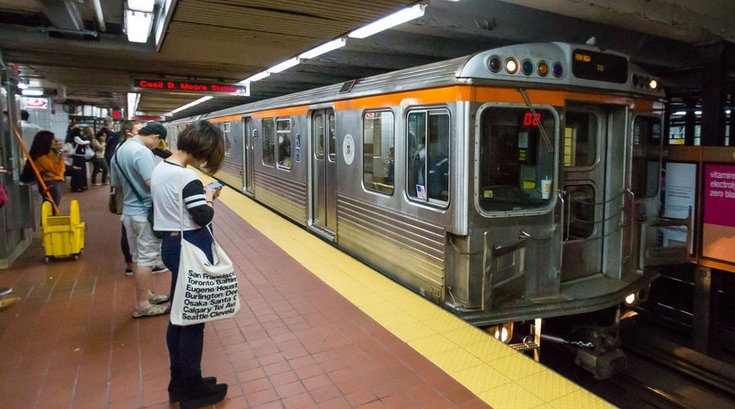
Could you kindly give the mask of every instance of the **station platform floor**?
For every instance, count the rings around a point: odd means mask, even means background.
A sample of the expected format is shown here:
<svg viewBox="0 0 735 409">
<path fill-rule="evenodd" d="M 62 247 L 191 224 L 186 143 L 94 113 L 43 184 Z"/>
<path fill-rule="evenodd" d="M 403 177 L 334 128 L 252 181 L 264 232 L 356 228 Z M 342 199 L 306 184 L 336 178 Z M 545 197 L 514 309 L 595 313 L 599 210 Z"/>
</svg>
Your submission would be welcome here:
<svg viewBox="0 0 735 409">
<path fill-rule="evenodd" d="M 215 408 L 394 408 L 595 409 L 613 406 L 492 338 L 240 194 L 226 187 L 215 205 L 214 233 L 237 267 L 242 308 L 236 318 L 206 325 L 203 373 L 229 384 L 228 396 Z M 120 224 L 118 217 L 107 212 L 107 186 L 90 186 L 89 191 L 64 195 L 62 212 L 72 198 L 80 202 L 83 220 L 87 222 L 86 247 L 79 260 L 43 262 L 40 234 L 10 269 L 0 271 L 0 287 L 12 287 L 21 301 L 0 311 L 0 407 L 18 409 L 176 408 L 169 404 L 166 389 L 169 379 L 165 334 L 168 316 L 133 320 L 134 280 L 124 274 L 124 262 L 119 248 Z M 158 292 L 167 292 L 171 273 L 154 275 Z"/>
</svg>

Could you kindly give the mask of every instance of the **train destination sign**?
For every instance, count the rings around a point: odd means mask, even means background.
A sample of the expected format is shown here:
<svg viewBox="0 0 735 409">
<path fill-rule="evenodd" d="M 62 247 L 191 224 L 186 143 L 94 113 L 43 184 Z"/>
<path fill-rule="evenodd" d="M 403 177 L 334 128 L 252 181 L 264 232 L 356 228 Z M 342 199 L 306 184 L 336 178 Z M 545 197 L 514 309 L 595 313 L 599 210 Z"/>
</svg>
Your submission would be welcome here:
<svg viewBox="0 0 735 409">
<path fill-rule="evenodd" d="M 145 79 L 137 78 L 133 80 L 133 88 L 136 90 L 149 90 L 171 92 L 179 92 L 224 95 L 245 96 L 249 96 L 249 86 L 234 85 L 221 83 L 207 82 L 198 82 L 178 80 L 154 79 Z"/>
</svg>

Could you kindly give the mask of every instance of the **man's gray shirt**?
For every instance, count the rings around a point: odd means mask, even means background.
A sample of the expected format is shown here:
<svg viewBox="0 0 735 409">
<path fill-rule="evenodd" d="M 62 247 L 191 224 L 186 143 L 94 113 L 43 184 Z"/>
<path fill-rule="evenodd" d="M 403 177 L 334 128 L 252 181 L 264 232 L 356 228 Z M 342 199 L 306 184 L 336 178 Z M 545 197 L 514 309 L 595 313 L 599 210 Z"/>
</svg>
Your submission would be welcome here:
<svg viewBox="0 0 735 409">
<path fill-rule="evenodd" d="M 123 215 L 132 216 L 147 216 L 148 209 L 152 206 L 150 190 L 145 184 L 145 181 L 150 179 L 155 166 L 154 155 L 143 143 L 131 138 L 117 148 L 116 153 L 111 162 L 111 182 L 113 186 L 122 186 L 124 195 L 123 211 Z M 138 193 L 143 199 L 143 203 L 138 199 L 125 178 L 126 175 Z M 125 175 L 120 174 L 121 168 Z"/>
</svg>

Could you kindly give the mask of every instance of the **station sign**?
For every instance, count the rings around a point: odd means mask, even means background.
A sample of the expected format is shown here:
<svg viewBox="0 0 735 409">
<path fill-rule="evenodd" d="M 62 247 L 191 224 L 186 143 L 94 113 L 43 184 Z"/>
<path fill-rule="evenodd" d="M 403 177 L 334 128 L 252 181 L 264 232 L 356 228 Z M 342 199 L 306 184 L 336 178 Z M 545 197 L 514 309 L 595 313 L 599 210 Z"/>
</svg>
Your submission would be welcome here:
<svg viewBox="0 0 735 409">
<path fill-rule="evenodd" d="M 235 96 L 250 96 L 249 85 L 236 85 L 212 82 L 203 82 L 179 80 L 159 79 L 133 78 L 133 89 L 137 91 L 156 91 L 180 93 L 192 93 L 222 96 L 228 95 Z"/>
<path fill-rule="evenodd" d="M 22 97 L 21 102 L 22 109 L 48 109 L 49 107 L 48 98 L 36 98 Z"/>
</svg>

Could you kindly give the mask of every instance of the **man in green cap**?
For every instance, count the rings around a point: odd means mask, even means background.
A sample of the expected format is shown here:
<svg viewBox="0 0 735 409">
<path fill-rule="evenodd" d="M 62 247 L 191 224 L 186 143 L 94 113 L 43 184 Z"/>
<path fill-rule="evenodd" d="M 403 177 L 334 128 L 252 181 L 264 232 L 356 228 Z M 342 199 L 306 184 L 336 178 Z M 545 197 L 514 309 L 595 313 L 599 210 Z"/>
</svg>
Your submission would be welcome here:
<svg viewBox="0 0 735 409">
<path fill-rule="evenodd" d="M 152 208 L 150 189 L 151 174 L 155 166 L 154 156 L 152 150 L 160 146 L 161 141 L 166 139 L 167 132 L 164 126 L 157 122 L 148 122 L 137 134 L 129 138 L 117 150 L 111 161 L 111 185 L 123 188 L 123 211 L 121 219 L 126 230 L 130 250 L 133 260 L 133 274 L 135 279 L 137 304 L 132 318 L 141 318 L 162 315 L 169 312 L 169 305 L 164 305 L 170 297 L 165 294 L 155 294 L 152 290 L 152 271 L 155 266 L 160 264 L 160 240 L 154 233 L 148 215 Z"/>
</svg>

